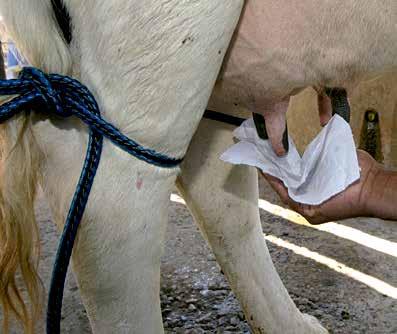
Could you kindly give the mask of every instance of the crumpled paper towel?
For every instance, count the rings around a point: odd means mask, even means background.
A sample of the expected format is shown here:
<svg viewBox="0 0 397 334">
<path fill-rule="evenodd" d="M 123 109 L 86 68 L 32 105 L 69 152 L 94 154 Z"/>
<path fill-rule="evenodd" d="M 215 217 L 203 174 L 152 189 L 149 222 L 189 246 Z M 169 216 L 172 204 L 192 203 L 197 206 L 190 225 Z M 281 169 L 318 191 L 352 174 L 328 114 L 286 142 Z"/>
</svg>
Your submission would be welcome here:
<svg viewBox="0 0 397 334">
<path fill-rule="evenodd" d="M 319 205 L 344 190 L 360 178 L 360 172 L 354 140 L 350 126 L 341 116 L 335 115 L 322 130 L 319 134 L 308 146 L 301 158 L 292 139 L 289 136 L 289 153 L 283 157 L 278 157 L 274 152 L 269 141 L 259 138 L 252 118 L 247 120 L 238 128 L 233 133 L 240 141 L 222 154 L 221 159 L 227 163 L 248 165 L 260 168 L 263 172 L 280 179 L 288 189 L 289 196 L 296 202 L 313 205 Z"/>
</svg>

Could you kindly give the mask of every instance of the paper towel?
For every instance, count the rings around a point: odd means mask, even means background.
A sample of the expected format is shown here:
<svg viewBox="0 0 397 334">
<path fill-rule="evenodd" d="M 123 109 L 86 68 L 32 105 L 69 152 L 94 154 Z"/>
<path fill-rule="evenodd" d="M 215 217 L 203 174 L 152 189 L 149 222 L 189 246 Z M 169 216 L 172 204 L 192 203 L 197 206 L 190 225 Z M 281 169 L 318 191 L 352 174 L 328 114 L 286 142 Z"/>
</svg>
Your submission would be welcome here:
<svg viewBox="0 0 397 334">
<path fill-rule="evenodd" d="M 354 140 L 350 126 L 341 116 L 335 115 L 322 130 L 319 134 L 308 146 L 301 158 L 291 137 L 289 137 L 289 152 L 286 156 L 278 157 L 274 152 L 269 141 L 259 138 L 252 118 L 247 120 L 233 133 L 241 141 L 234 145 L 221 155 L 221 159 L 227 163 L 248 165 L 260 168 L 263 172 L 280 179 L 288 189 L 289 196 L 297 202 L 307 204 L 318 205 L 344 190 L 360 178 L 360 172 Z"/>
</svg>

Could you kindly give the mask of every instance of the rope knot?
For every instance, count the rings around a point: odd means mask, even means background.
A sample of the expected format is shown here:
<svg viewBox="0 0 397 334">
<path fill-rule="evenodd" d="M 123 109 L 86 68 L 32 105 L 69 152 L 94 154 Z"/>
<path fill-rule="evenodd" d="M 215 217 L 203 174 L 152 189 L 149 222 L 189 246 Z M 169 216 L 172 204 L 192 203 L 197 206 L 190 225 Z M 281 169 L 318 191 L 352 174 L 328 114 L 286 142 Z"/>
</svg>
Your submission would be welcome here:
<svg viewBox="0 0 397 334">
<path fill-rule="evenodd" d="M 28 67 L 24 67 L 20 74 L 20 78 L 23 80 L 28 80 L 40 95 L 46 107 L 57 115 L 63 117 L 68 117 L 72 115 L 72 114 L 64 110 L 60 97 L 58 93 L 54 88 L 49 78 L 45 73 L 40 70 L 36 68 Z"/>
</svg>

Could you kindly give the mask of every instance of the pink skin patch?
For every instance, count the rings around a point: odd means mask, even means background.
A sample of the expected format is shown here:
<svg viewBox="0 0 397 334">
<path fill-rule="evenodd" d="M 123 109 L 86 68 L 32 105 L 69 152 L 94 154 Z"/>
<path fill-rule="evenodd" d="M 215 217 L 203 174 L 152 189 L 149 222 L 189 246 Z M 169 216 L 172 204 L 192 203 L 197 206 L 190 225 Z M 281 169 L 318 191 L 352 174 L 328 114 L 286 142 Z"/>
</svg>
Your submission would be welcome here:
<svg viewBox="0 0 397 334">
<path fill-rule="evenodd" d="M 141 190 L 141 189 L 143 185 L 143 180 L 139 174 L 138 174 L 136 182 L 136 186 L 137 190 Z"/>
</svg>

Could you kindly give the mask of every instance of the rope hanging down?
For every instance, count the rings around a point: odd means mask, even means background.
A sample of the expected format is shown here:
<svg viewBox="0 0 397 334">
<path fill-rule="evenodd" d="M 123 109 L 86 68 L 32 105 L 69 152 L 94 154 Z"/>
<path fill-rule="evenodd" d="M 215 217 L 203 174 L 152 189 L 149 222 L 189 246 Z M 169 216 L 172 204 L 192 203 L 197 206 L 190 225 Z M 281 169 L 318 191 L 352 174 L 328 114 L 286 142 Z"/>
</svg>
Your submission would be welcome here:
<svg viewBox="0 0 397 334">
<path fill-rule="evenodd" d="M 0 124 L 20 113 L 32 110 L 39 112 L 44 111 L 63 117 L 75 116 L 82 120 L 90 129 L 88 146 L 85 160 L 78 184 L 71 204 L 56 256 L 52 276 L 47 309 L 47 334 L 60 334 L 60 327 L 63 293 L 66 275 L 77 231 L 81 221 L 99 163 L 101 155 L 104 136 L 128 153 L 141 160 L 156 166 L 166 168 L 174 168 L 181 163 L 182 159 L 171 158 L 155 151 L 144 147 L 124 135 L 114 126 L 101 118 L 98 106 L 95 99 L 87 88 L 76 80 L 69 77 L 55 74 L 47 75 L 35 68 L 24 68 L 18 80 L 0 80 L 0 95 L 19 95 L 0 106 Z"/>
</svg>

